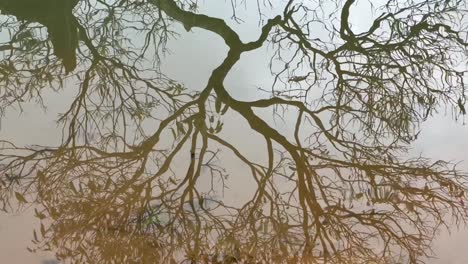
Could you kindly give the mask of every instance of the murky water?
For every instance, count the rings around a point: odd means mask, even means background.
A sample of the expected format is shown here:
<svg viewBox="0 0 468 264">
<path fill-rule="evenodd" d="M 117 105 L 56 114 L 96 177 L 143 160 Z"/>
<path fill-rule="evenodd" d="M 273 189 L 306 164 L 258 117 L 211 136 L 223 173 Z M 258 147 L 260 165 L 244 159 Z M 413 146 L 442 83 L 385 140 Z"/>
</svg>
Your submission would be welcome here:
<svg viewBox="0 0 468 264">
<path fill-rule="evenodd" d="M 149 1 L 124 1 L 50 0 L 43 2 L 28 0 L 0 0 L 0 110 L 1 116 L 0 143 L 0 257 L 2 263 L 410 263 L 465 263 L 468 258 L 463 242 L 466 232 L 456 230 L 466 219 L 467 162 L 452 166 L 465 158 L 468 145 L 464 116 L 463 64 L 446 68 L 466 58 L 466 46 L 456 36 L 466 36 L 466 29 L 452 21 L 442 34 L 436 33 L 437 12 L 464 14 L 459 2 L 410 4 L 387 8 L 395 16 L 356 13 L 373 7 L 359 1 L 303 3 L 277 1 L 272 8 L 248 2 L 246 11 L 239 3 L 198 2 L 165 0 Z M 418 12 L 427 12 L 431 20 L 417 24 Z M 400 18 L 399 8 L 413 11 Z M 374 26 L 374 33 L 356 34 Z M 450 47 L 449 57 L 440 50 Z"/>
</svg>

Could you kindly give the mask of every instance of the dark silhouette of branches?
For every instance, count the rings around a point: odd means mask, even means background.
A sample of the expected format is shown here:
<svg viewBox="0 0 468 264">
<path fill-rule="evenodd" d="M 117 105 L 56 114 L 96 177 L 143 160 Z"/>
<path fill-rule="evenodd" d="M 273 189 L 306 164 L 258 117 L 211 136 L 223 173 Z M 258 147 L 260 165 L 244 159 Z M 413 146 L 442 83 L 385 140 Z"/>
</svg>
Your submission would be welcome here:
<svg viewBox="0 0 468 264">
<path fill-rule="evenodd" d="M 0 141 L 0 197 L 5 212 L 29 203 L 37 205 L 36 216 L 43 222 L 33 235 L 34 249 L 55 250 L 59 259 L 79 263 L 324 263 L 394 263 L 398 258 L 409 263 L 423 263 L 431 253 L 430 244 L 439 228 L 465 222 L 466 176 L 451 163 L 420 158 L 404 159 L 406 147 L 419 136 L 419 125 L 441 107 L 452 107 L 457 118 L 465 113 L 465 66 L 467 49 L 464 1 L 387 1 L 374 11 L 378 14 L 367 30 L 358 30 L 350 22 L 360 1 L 288 1 L 274 9 L 278 15 L 264 21 L 257 39 L 246 43 L 224 20 L 198 13 L 198 2 L 166 0 L 134 1 L 81 1 L 67 3 L 67 16 L 73 28 L 52 29 L 51 13 L 40 10 L 31 15 L 13 1 L 1 2 L 3 28 L 10 29 L 9 41 L 1 44 L 0 110 L 28 100 L 40 100 L 42 91 L 48 87 L 58 90 L 72 80 L 78 82 L 77 92 L 67 111 L 59 117 L 64 137 L 59 146 L 16 146 L 13 142 Z M 176 24 L 182 24 L 187 31 L 197 28 L 209 31 L 222 38 L 229 49 L 222 63 L 213 70 L 203 89 L 197 91 L 166 76 L 160 67 L 168 39 L 177 35 Z M 224 80 L 242 56 L 269 44 L 274 51 L 269 65 L 275 81 L 265 98 L 254 101 L 240 101 L 229 93 Z M 248 123 L 252 134 L 264 138 L 266 161 L 262 163 L 252 159 L 224 135 L 223 124 L 229 121 L 226 113 L 235 113 Z M 256 192 L 240 204 L 216 196 L 226 188 L 228 173 L 222 165 L 226 154 L 244 163 L 256 185 Z M 283 134 L 256 111 L 260 109 L 271 109 L 277 114 L 286 109 L 293 120 L 293 135 Z M 59 48 L 60 29 L 69 34 L 65 51 Z M 211 191 L 201 191 L 200 179 L 210 179 Z M 263 20 L 268 3 L 258 2 L 258 12 Z M 233 15 L 238 22 L 237 2 L 232 1 Z M 129 36 L 144 36 L 140 45 Z M 327 35 L 316 35 L 318 30 L 326 31 Z"/>
</svg>

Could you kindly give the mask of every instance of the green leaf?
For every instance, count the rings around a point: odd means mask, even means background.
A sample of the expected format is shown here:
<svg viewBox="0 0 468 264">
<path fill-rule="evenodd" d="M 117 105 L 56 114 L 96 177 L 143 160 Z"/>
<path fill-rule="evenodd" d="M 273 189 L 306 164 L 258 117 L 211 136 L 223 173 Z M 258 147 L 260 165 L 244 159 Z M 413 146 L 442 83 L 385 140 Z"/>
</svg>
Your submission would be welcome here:
<svg viewBox="0 0 468 264">
<path fill-rule="evenodd" d="M 176 138 L 177 140 L 177 135 L 174 129 L 171 127 L 170 129 L 175 140 Z"/>
<path fill-rule="evenodd" d="M 171 177 L 170 176 L 169 180 L 171 183 L 175 185 L 176 184 L 178 183 Z"/>
<path fill-rule="evenodd" d="M 39 212 L 35 207 L 34 211 L 35 209 L 35 216 L 41 220 L 45 219 L 46 217 L 43 213 Z"/>
<path fill-rule="evenodd" d="M 178 134 L 185 134 L 186 132 L 184 127 L 182 123 L 180 122 L 176 122 L 176 125 Z"/>
<path fill-rule="evenodd" d="M 222 129 L 223 125 L 223 123 L 220 123 L 219 119 L 218 121 L 215 129 L 215 133 L 219 133 Z"/>
<path fill-rule="evenodd" d="M 221 101 L 218 97 L 215 102 L 215 109 L 217 113 L 220 113 L 221 107 L 222 102 Z"/>
<path fill-rule="evenodd" d="M 39 179 L 40 180 L 45 180 L 45 174 L 40 170 L 37 171 L 37 176 Z"/>
<path fill-rule="evenodd" d="M 40 229 L 42 237 L 45 237 L 46 231 L 44 226 L 42 222 L 40 225 Z"/>
<path fill-rule="evenodd" d="M 221 115 L 224 115 L 227 111 L 229 109 L 229 105 L 227 104 L 225 104 L 225 105 L 221 112 Z"/>
<path fill-rule="evenodd" d="M 33 229 L 33 233 L 34 241 L 36 241 L 37 243 L 38 239 L 37 234 L 35 229 L 34 231 Z"/>
<path fill-rule="evenodd" d="M 16 199 L 21 203 L 26 203 L 28 202 L 22 194 L 18 192 L 15 192 Z"/>
</svg>

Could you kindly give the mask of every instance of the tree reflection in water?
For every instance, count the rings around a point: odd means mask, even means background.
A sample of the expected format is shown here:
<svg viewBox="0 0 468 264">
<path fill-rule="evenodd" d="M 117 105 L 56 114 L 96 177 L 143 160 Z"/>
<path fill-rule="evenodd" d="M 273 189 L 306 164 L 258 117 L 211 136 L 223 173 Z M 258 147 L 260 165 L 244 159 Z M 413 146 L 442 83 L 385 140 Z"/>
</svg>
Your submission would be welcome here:
<svg viewBox="0 0 468 264">
<path fill-rule="evenodd" d="M 7 141 L 1 141 L 0 195 L 3 209 L 9 212 L 26 203 L 34 204 L 41 225 L 33 234 L 33 250 L 53 250 L 59 260 L 81 263 L 171 263 L 183 261 L 197 263 L 394 263 L 398 260 L 413 263 L 423 262 L 430 251 L 430 243 L 439 227 L 464 222 L 465 174 L 458 171 L 449 163 L 422 158 L 404 159 L 406 147 L 418 137 L 420 124 L 440 107 L 452 106 L 458 116 L 465 113 L 464 70 L 459 64 L 467 60 L 463 1 L 385 1 L 367 31 L 359 33 L 352 31 L 350 20 L 360 1 L 283 1 L 273 9 L 278 15 L 264 22 L 258 39 L 243 43 L 237 33 L 222 20 L 199 13 L 198 2 L 167 0 L 133 1 L 46 1 L 40 5 L 30 0 L 5 0 L 0 3 L 2 30 L 9 37 L 2 45 L 0 104 L 2 112 L 22 102 L 40 99 L 44 90 L 61 88 L 71 81 L 79 82 L 78 94 L 58 121 L 63 129 L 63 140 L 59 146 L 23 147 Z M 203 89 L 189 88 L 166 76 L 160 68 L 168 39 L 175 36 L 178 23 L 188 31 L 197 28 L 210 31 L 223 39 L 229 50 L 224 59 L 212 72 Z M 275 80 L 267 97 L 253 101 L 239 101 L 228 92 L 224 79 L 242 56 L 267 45 L 273 48 L 271 70 Z M 257 186 L 255 193 L 240 204 L 217 197 L 228 184 L 220 152 L 231 155 L 244 163 Z M 235 113 L 247 122 L 253 134 L 264 138 L 266 162 L 257 162 L 228 140 L 222 126 L 230 120 L 226 116 Z M 283 134 L 255 111 L 269 109 L 293 119 L 293 135 Z M 215 184 L 208 193 L 200 189 L 200 178 L 207 178 Z M 272 12 L 259 1 L 258 10 L 261 18 Z M 232 1 L 233 18 L 238 20 L 238 2 Z M 320 30 L 328 33 L 319 39 L 315 33 Z M 136 35 L 145 37 L 143 42 L 134 41 Z"/>
</svg>

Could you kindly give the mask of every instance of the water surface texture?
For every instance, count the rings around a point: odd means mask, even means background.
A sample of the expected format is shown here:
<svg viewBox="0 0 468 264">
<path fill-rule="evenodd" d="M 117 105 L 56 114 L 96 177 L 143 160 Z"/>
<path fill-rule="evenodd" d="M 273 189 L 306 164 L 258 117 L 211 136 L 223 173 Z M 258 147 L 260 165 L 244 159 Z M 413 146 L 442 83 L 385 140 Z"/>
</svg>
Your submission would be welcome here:
<svg viewBox="0 0 468 264">
<path fill-rule="evenodd" d="M 387 1 L 342 0 L 290 1 L 89 0 L 0 0 L 0 243 L 0 263 L 12 263 L 408 263 L 468 263 L 466 238 L 468 165 L 465 161 L 468 147 L 468 130 L 465 126 L 468 41 L 467 1 L 443 0 Z"/>
</svg>

